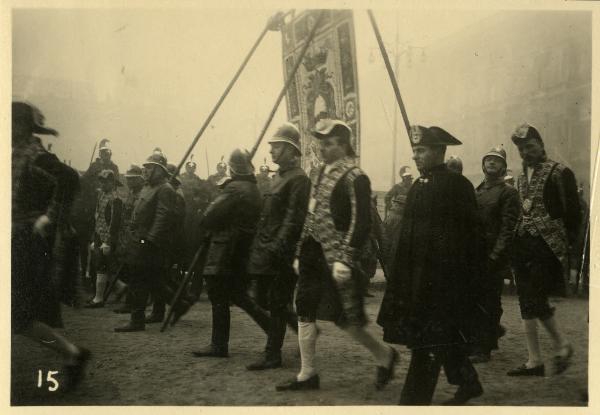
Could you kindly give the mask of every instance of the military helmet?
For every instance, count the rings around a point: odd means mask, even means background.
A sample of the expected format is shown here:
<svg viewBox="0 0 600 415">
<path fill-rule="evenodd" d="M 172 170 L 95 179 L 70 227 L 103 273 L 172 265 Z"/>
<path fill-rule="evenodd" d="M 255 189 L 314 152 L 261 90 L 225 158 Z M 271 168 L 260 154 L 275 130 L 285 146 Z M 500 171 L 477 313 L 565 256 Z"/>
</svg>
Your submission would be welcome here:
<svg viewBox="0 0 600 415">
<path fill-rule="evenodd" d="M 147 158 L 145 164 L 144 162 L 144 166 L 153 164 L 159 166 L 168 174 L 169 172 L 167 168 L 167 160 L 165 156 L 159 148 L 156 148 L 151 155 Z"/>
<path fill-rule="evenodd" d="M 105 138 L 106 139 L 101 139 L 99 143 L 99 152 L 104 151 L 112 152 L 110 144 L 110 140 Z"/>
<path fill-rule="evenodd" d="M 126 172 L 124 176 L 127 178 L 128 177 L 142 177 L 142 170 L 139 166 L 135 165 L 131 165 L 129 169 Z"/>
<path fill-rule="evenodd" d="M 506 166 L 507 162 L 507 159 L 506 152 L 503 147 L 504 146 L 500 145 L 495 147 L 490 150 L 483 156 L 482 161 L 483 162 L 484 161 L 486 157 L 491 156 L 497 157 L 503 160 Z"/>
<path fill-rule="evenodd" d="M 167 166 L 167 170 L 170 176 L 172 176 L 173 180 L 174 180 L 179 184 L 181 184 L 181 181 L 179 175 L 177 171 L 177 166 L 176 166 L 173 164 L 168 163 Z"/>
<path fill-rule="evenodd" d="M 297 127 L 293 123 L 287 122 L 279 127 L 273 136 L 267 143 L 284 142 L 289 144 L 294 147 L 301 153 L 300 137 L 300 133 Z"/>
<path fill-rule="evenodd" d="M 463 164 L 461 159 L 457 156 L 452 155 L 449 158 L 446 162 L 446 164 L 449 169 L 454 171 L 460 174 L 462 174 L 463 168 Z"/>
<path fill-rule="evenodd" d="M 228 163 L 224 162 L 224 156 L 221 156 L 221 160 L 220 161 L 217 165 L 216 167 L 218 172 L 219 169 L 223 169 L 226 170 L 227 168 L 227 164 Z"/>
<path fill-rule="evenodd" d="M 402 177 L 412 176 L 412 172 L 410 167 L 408 166 L 402 166 L 399 172 L 399 175 Z"/>
<path fill-rule="evenodd" d="M 238 148 L 233 151 L 230 156 L 229 161 L 229 166 L 232 173 L 239 176 L 252 175 L 254 172 L 254 167 L 251 162 L 250 153 L 246 150 L 242 150 Z"/>
</svg>

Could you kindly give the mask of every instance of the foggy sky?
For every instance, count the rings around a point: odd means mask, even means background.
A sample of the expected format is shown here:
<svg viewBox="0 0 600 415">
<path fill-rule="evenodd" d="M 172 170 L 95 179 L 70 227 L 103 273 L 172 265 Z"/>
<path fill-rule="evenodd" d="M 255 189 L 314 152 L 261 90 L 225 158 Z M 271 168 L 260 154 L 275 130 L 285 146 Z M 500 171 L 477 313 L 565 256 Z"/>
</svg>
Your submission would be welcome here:
<svg viewBox="0 0 600 415">
<path fill-rule="evenodd" d="M 74 167 L 86 170 L 94 143 L 101 138 L 111 138 L 114 160 L 124 172 L 131 163 L 140 164 L 155 146 L 160 146 L 172 163 L 177 163 L 267 21 L 278 10 L 112 9 L 59 10 L 41 9 L 37 10 L 15 10 L 13 14 L 13 54 L 14 98 L 31 100 L 45 112 L 47 124 L 61 131 L 61 137 L 54 141 L 53 150 L 62 159 L 71 160 Z M 222 155 L 226 155 L 235 147 L 251 148 L 283 84 L 280 32 L 269 32 L 265 38 L 193 153 L 201 176 L 206 176 L 205 154 L 207 148 L 211 173 Z M 355 11 L 355 22 L 361 118 L 361 165 L 371 178 L 374 189 L 387 189 L 391 181 L 393 112 L 396 108 L 394 96 L 365 11 Z M 492 14 L 488 11 L 375 11 L 384 40 L 393 49 L 397 21 L 402 49 L 407 45 L 426 47 Z M 418 91 L 402 82 L 403 73 L 416 69 L 407 63 L 407 54 L 402 54 L 398 75 L 399 82 L 412 124 L 432 118 L 431 114 L 411 113 L 411 101 L 434 99 L 436 91 Z M 265 156 L 271 167 L 266 141 L 280 123 L 287 119 L 283 101 L 255 158 L 255 166 L 261 165 Z M 399 116 L 398 167 L 410 163 L 410 148 Z M 48 91 L 63 94 L 62 105 L 56 105 Z M 93 105 L 82 105 L 90 96 L 96 101 Z M 32 78 L 32 82 L 20 83 L 19 80 Z M 411 59 L 417 60 L 422 57 L 418 52 Z"/>
</svg>

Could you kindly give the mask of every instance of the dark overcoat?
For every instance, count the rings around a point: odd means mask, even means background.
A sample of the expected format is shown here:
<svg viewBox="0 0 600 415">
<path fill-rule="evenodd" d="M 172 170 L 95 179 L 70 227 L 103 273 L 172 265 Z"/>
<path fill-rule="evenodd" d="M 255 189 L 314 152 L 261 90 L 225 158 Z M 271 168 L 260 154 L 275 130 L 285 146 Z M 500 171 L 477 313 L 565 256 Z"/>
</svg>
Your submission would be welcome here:
<svg viewBox="0 0 600 415">
<path fill-rule="evenodd" d="M 477 215 L 477 205 L 472 184 L 463 176 L 448 170 L 444 164 L 434 168 L 415 183 L 410 190 L 398 239 L 396 254 L 391 266 L 391 273 L 377 321 L 384 328 L 384 340 L 391 343 L 405 344 L 410 348 L 444 348 L 451 345 L 477 342 L 486 321 L 486 314 L 479 302 L 482 291 L 482 268 L 485 262 L 485 252 Z"/>
<path fill-rule="evenodd" d="M 245 272 L 250 246 L 256 230 L 256 226 L 260 215 L 261 203 L 260 194 L 257 187 L 255 176 L 235 176 L 224 183 L 218 195 L 205 211 L 202 226 L 209 231 L 209 245 L 203 272 L 204 275 L 231 275 L 242 276 Z"/>
</svg>

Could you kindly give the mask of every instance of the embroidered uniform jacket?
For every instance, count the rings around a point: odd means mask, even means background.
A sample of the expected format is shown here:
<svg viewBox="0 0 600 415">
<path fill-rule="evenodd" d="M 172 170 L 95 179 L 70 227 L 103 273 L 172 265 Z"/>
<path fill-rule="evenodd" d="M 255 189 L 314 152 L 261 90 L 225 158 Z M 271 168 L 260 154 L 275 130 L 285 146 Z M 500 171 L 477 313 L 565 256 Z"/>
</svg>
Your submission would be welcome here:
<svg viewBox="0 0 600 415">
<path fill-rule="evenodd" d="M 356 166 L 351 158 L 342 158 L 331 165 L 330 171 L 325 172 L 325 167 L 321 167 L 312 179 L 311 199 L 301 241 L 310 236 L 321 244 L 325 257 L 330 269 L 335 261 L 340 262 L 356 269 L 360 249 L 364 246 L 370 236 L 371 224 L 371 195 L 370 182 L 367 176 Z"/>
</svg>

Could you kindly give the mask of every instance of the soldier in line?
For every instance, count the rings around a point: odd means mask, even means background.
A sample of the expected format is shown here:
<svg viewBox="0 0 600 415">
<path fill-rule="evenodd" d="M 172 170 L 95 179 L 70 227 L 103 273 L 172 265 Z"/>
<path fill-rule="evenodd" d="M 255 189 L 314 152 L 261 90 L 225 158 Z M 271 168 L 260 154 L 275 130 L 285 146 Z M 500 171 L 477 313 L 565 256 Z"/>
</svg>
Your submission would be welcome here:
<svg viewBox="0 0 600 415">
<path fill-rule="evenodd" d="M 129 191 L 128 195 L 123 205 L 123 209 L 117 254 L 118 260 L 121 266 L 121 271 L 117 277 L 124 283 L 129 284 L 132 271 L 133 261 L 132 255 L 136 242 L 131 227 L 131 223 L 134 209 L 145 181 L 142 174 L 142 169 L 136 165 L 133 165 L 126 171 L 125 176 L 126 184 Z M 121 307 L 113 311 L 118 314 L 129 314 L 132 310 L 131 308 L 132 304 L 130 291 L 128 289 L 125 304 Z"/>
<path fill-rule="evenodd" d="M 110 279 L 117 270 L 117 265 L 115 255 L 118 246 L 123 206 L 122 200 L 117 196 L 116 188 L 120 183 L 112 170 L 107 169 L 101 171 L 98 176 L 98 180 L 101 188 L 98 198 L 95 216 L 95 230 L 91 250 L 94 254 L 94 260 L 96 272 L 96 287 L 95 296 L 84 306 L 87 308 L 100 308 L 104 306 L 104 294 Z M 117 290 L 123 290 L 125 286 L 122 282 L 117 281 Z"/>
<path fill-rule="evenodd" d="M 223 162 L 224 156 L 222 156 L 221 161 L 217 164 L 216 169 L 217 169 L 217 173 L 210 175 L 207 179 L 211 195 L 210 200 L 212 201 L 216 196 L 220 187 L 227 178 L 228 178 L 227 173 L 227 163 Z"/>
<path fill-rule="evenodd" d="M 504 334 L 505 330 L 500 324 L 500 320 L 503 313 L 501 302 L 501 296 L 504 285 L 504 279 L 512 277 L 510 267 L 510 254 L 515 227 L 520 214 L 520 202 L 517 190 L 509 185 L 504 180 L 507 166 L 506 151 L 499 145 L 486 153 L 482 160 L 482 169 L 485 176 L 484 180 L 476 189 L 476 195 L 486 240 L 487 264 L 487 274 L 485 282 L 489 288 L 485 291 L 490 294 L 485 308 L 491 313 L 488 339 L 489 343 L 480 345 L 471 358 L 472 363 L 480 363 L 489 361 L 491 357 L 491 350 L 498 348 L 498 338 Z"/>
<path fill-rule="evenodd" d="M 44 126 L 44 116 L 35 106 L 22 102 L 12 102 L 12 203 L 11 254 L 11 328 L 13 334 L 20 334 L 30 338 L 62 355 L 65 363 L 64 372 L 68 376 L 61 385 L 68 390 L 74 388 L 83 379 L 85 366 L 91 355 L 88 350 L 71 342 L 52 328 L 63 327 L 56 284 L 62 279 L 60 264 L 54 264 L 57 280 L 51 278 L 52 260 L 58 260 L 57 253 L 60 249 L 57 243 L 60 235 L 68 226 L 69 211 L 79 186 L 79 178 L 77 172 L 59 161 L 56 156 L 46 151 L 41 142 L 34 134 L 58 135 L 57 131 Z"/>
<path fill-rule="evenodd" d="M 486 314 L 481 311 L 478 301 L 482 293 L 481 282 L 481 268 L 485 254 L 477 214 L 477 205 L 473 185 L 463 176 L 450 170 L 444 162 L 447 145 L 461 145 L 460 141 L 439 127 L 412 126 L 410 136 L 414 159 L 421 176 L 410 189 L 398 238 L 396 253 L 377 322 L 384 328 L 384 340 L 391 343 L 404 344 L 411 350 L 411 359 L 400 399 L 400 405 L 431 405 L 441 365 L 450 384 L 459 386 L 454 397 L 444 404 L 460 406 L 470 399 L 480 396 L 483 392 L 477 373 L 467 356 L 469 350 L 482 334 L 481 327 L 485 327 Z"/>
<path fill-rule="evenodd" d="M 129 288 L 132 301 L 132 309 L 130 322 L 124 326 L 115 328 L 115 332 L 132 332 L 145 330 L 145 310 L 150 292 L 154 300 L 162 301 L 164 293 L 162 292 L 164 276 L 169 259 L 169 254 L 172 243 L 173 219 L 176 206 L 176 194 L 173 188 L 167 181 L 169 175 L 166 157 L 159 151 L 155 150 L 145 163 L 143 172 L 146 182 L 140 193 L 139 198 L 135 206 L 130 226 L 134 236 L 131 248 L 132 263 Z"/>
<path fill-rule="evenodd" d="M 296 299 L 299 327 L 298 338 L 301 355 L 301 370 L 292 380 L 276 386 L 277 391 L 319 389 L 321 380 L 315 366 L 317 331 L 316 318 L 333 321 L 356 341 L 369 350 L 375 358 L 377 366 L 376 388 L 380 389 L 388 383 L 393 374 L 393 367 L 399 355 L 394 349 L 375 339 L 364 327 L 368 324 L 364 309 L 363 291 L 357 266 L 359 254 L 368 238 L 371 224 L 371 193 L 369 179 L 354 163 L 355 153 L 351 145 L 351 128 L 340 120 L 323 119 L 319 121 L 312 133 L 319 141 L 321 155 L 325 165 L 315 174 L 310 197 L 307 217 L 299 244 L 299 278 Z M 324 312 L 317 314 L 321 305 Z"/>
<path fill-rule="evenodd" d="M 248 295 L 246 287 L 246 273 L 249 251 L 260 214 L 261 202 L 252 165 L 248 153 L 237 149 L 232 152 L 229 161 L 231 177 L 222 183 L 220 192 L 205 212 L 202 224 L 209 233 L 209 243 L 202 275 L 207 279 L 208 294 L 212 307 L 212 332 L 210 345 L 192 353 L 197 357 L 228 357 L 228 345 L 230 334 L 230 302 L 238 306 L 248 313 L 267 334 L 271 326 L 270 318 Z"/>
<path fill-rule="evenodd" d="M 463 165 L 462 160 L 457 156 L 454 155 L 450 156 L 446 162 L 447 166 L 450 170 L 455 172 L 459 174 L 462 174 L 463 170 Z"/>
<path fill-rule="evenodd" d="M 572 346 L 559 330 L 554 315 L 554 308 L 549 305 L 548 298 L 550 294 L 565 294 L 565 282 L 570 272 L 569 255 L 570 248 L 574 245 L 581 220 L 581 213 L 575 177 L 572 171 L 562 164 L 554 161 L 547 157 L 542 138 L 537 129 L 528 124 L 523 124 L 516 129 L 511 138 L 518 149 L 523 162 L 523 170 L 517 180 L 517 187 L 522 201 L 522 214 L 518 223 L 514 244 L 513 266 L 516 278 L 520 309 L 524 327 L 529 357 L 526 363 L 508 372 L 508 376 L 544 376 L 546 372 L 541 355 L 537 331 L 538 319 L 552 339 L 554 350 L 553 366 L 552 371 L 558 374 L 567 369 L 573 352 Z"/>
<path fill-rule="evenodd" d="M 181 176 L 181 189 L 183 192 L 185 203 L 184 238 L 186 250 L 182 266 L 188 264 L 195 254 L 195 250 L 202 239 L 201 234 L 203 233 L 199 229 L 199 224 L 202 214 L 210 202 L 211 194 L 211 185 L 206 181 L 201 179 L 196 173 L 196 163 L 190 159 L 185 165 L 185 171 Z"/>
<path fill-rule="evenodd" d="M 257 277 L 258 283 L 258 291 L 264 293 L 271 320 L 264 356 L 256 362 L 247 366 L 247 370 L 260 370 L 281 367 L 281 349 L 288 323 L 297 332 L 297 320 L 295 315 L 289 310 L 292 300 L 297 277 L 292 266 L 297 242 L 300 236 L 306 215 L 310 190 L 310 181 L 300 166 L 301 149 L 300 144 L 300 133 L 292 123 L 284 123 L 276 132 L 269 142 L 271 146 L 270 152 L 274 163 L 280 167 L 272 182 L 270 189 L 263 197 L 264 201 L 257 232 L 252 245 L 248 269 L 249 273 Z"/>
<path fill-rule="evenodd" d="M 385 246 L 381 247 L 383 250 L 384 257 L 386 264 L 391 262 L 394 257 L 393 241 L 397 239 L 404 210 L 406 203 L 406 197 L 413 183 L 413 178 L 411 170 L 408 166 L 403 166 L 400 171 L 402 182 L 394 186 L 390 192 L 386 196 L 386 207 L 387 211 L 384 226 L 384 234 L 383 241 L 385 241 Z"/>
<path fill-rule="evenodd" d="M 393 203 L 394 199 L 398 196 L 405 196 L 409 189 L 412 184 L 413 178 L 412 173 L 409 166 L 402 166 L 399 171 L 399 175 L 401 180 L 400 183 L 395 184 L 390 191 L 386 194 L 385 199 L 385 214 L 386 220 L 389 213 L 393 208 Z M 400 202 L 403 204 L 405 202 Z"/>
<path fill-rule="evenodd" d="M 272 180 L 269 176 L 270 169 L 268 165 L 266 165 L 266 158 L 264 163 L 259 169 L 259 173 L 256 177 L 257 181 L 257 186 L 262 197 L 268 192 L 271 184 Z"/>
</svg>

